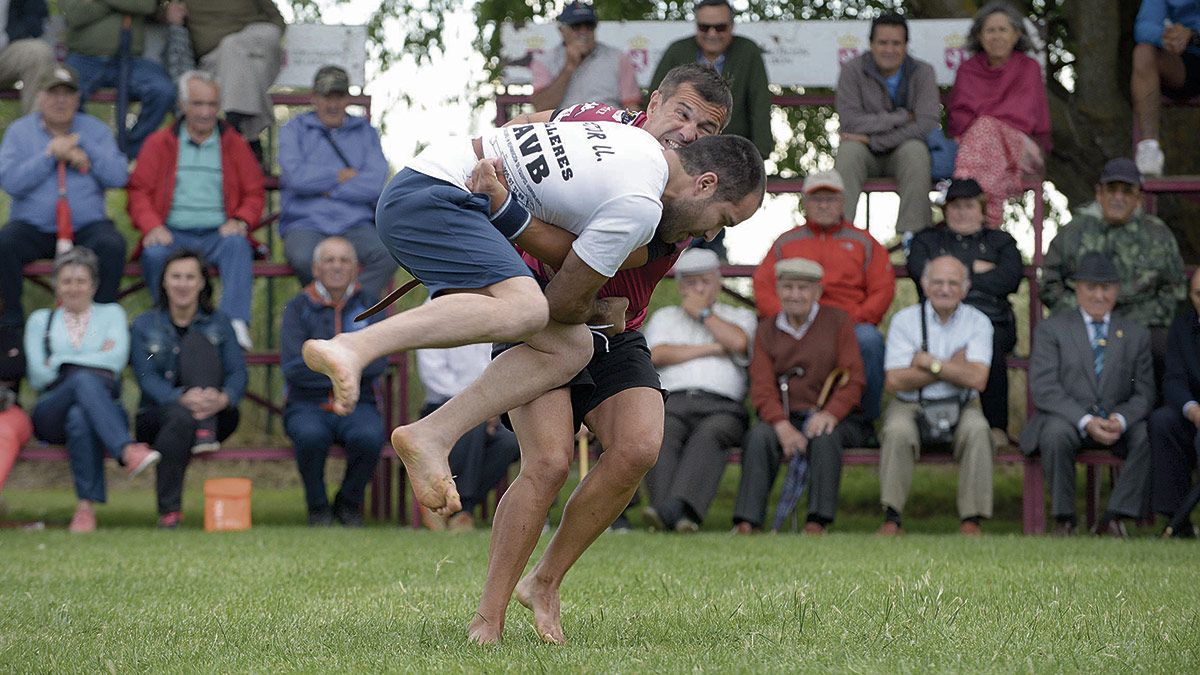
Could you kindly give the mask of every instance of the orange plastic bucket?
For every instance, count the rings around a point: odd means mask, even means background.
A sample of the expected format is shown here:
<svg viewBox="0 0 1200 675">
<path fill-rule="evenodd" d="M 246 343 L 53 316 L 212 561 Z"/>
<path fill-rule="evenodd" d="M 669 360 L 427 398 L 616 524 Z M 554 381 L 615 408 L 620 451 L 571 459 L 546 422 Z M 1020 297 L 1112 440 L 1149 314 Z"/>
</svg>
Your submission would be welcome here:
<svg viewBox="0 0 1200 675">
<path fill-rule="evenodd" d="M 207 480 L 204 484 L 205 505 L 204 512 L 204 526 L 206 531 L 232 531 L 245 530 L 251 528 L 251 499 L 252 481 L 244 478 L 221 478 Z"/>
</svg>

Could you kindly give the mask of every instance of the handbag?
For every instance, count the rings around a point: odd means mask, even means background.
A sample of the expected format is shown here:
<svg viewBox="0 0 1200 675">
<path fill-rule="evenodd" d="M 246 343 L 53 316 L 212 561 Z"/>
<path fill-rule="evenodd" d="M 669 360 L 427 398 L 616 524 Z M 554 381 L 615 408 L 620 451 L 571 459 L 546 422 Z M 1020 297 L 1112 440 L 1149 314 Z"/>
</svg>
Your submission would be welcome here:
<svg viewBox="0 0 1200 675">
<path fill-rule="evenodd" d="M 922 389 L 918 390 L 918 409 L 915 415 L 922 445 L 931 444 L 947 444 L 952 442 L 963 404 L 962 396 L 957 394 L 950 397 L 931 399 L 924 398 Z M 925 302 L 921 303 L 920 314 L 922 337 L 921 350 L 928 352 L 928 333 Z"/>
<path fill-rule="evenodd" d="M 958 143 L 946 137 L 940 126 L 935 128 L 927 135 L 925 140 L 930 152 L 931 164 L 931 178 L 935 181 L 949 179 L 953 175 L 958 147 Z"/>
</svg>

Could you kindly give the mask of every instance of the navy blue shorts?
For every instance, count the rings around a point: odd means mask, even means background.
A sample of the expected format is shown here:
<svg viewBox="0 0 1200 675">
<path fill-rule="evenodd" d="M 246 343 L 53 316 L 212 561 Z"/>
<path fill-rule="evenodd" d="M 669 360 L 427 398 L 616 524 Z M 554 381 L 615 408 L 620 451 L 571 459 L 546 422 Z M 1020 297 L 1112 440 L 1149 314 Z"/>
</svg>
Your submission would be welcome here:
<svg viewBox="0 0 1200 675">
<path fill-rule="evenodd" d="M 488 218 L 490 207 L 486 196 L 467 192 L 451 184 L 405 167 L 385 188 L 376 210 L 376 224 L 381 241 L 400 265 L 428 288 L 431 298 L 447 290 L 480 289 L 511 278 L 532 275 L 510 242 L 493 227 Z"/>
<path fill-rule="evenodd" d="M 1182 56 L 1185 69 L 1185 80 L 1182 86 L 1177 89 L 1164 86 L 1162 88 L 1164 95 L 1176 101 L 1187 101 L 1200 95 L 1200 56 L 1186 50 Z"/>
</svg>

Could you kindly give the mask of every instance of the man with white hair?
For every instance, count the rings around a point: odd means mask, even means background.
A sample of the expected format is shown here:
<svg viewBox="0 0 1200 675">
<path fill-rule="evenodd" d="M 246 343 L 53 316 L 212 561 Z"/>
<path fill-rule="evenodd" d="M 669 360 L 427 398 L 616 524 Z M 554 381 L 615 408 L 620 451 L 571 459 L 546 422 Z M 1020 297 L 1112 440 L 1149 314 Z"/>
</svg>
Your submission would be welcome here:
<svg viewBox="0 0 1200 675">
<path fill-rule="evenodd" d="M 661 308 L 649 320 L 645 332 L 653 363 L 666 391 L 664 436 L 657 464 L 646 476 L 651 505 L 642 512 L 657 529 L 688 533 L 697 531 L 718 488 L 726 464 L 728 449 L 740 442 L 748 421 L 743 400 L 746 394 L 748 357 L 757 321 L 754 311 L 716 302 L 722 287 L 719 256 L 709 249 L 692 248 L 683 253 L 673 268 L 681 297 L 680 305 Z"/>
</svg>

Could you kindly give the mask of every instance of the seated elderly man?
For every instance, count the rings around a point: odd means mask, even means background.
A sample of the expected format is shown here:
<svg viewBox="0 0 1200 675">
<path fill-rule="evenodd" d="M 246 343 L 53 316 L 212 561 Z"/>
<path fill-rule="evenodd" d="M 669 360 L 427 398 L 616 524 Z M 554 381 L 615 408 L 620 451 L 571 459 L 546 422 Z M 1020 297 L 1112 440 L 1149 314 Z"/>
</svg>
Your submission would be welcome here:
<svg viewBox="0 0 1200 675">
<path fill-rule="evenodd" d="M 762 320 L 756 333 L 750 369 L 751 397 L 760 419 L 744 440 L 741 479 L 733 517 L 736 533 L 747 534 L 763 526 L 768 495 L 782 462 L 803 454 L 809 461 L 807 534 L 821 535 L 835 518 L 841 472 L 841 457 L 844 446 L 864 443 L 869 430 L 856 414 L 865 384 L 864 366 L 854 337 L 854 321 L 845 311 L 819 304 L 824 271 L 818 263 L 802 258 L 789 258 L 776 262 L 777 292 L 783 310 Z M 823 391 L 831 375 L 838 377 L 838 370 L 845 374 L 845 384 L 830 394 Z"/>
<path fill-rule="evenodd" d="M 1190 307 L 1175 318 L 1168 336 L 1164 379 L 1162 385 L 1165 405 L 1152 413 L 1149 425 L 1152 452 L 1153 480 L 1151 493 L 1153 510 L 1170 518 L 1176 514 L 1188 490 L 1200 451 L 1200 347 L 1200 273 L 1192 273 L 1189 289 Z M 1195 537 L 1195 527 L 1188 520 L 1182 528 L 1174 528 L 1173 536 Z"/>
<path fill-rule="evenodd" d="M 330 339 L 338 333 L 355 331 L 384 318 L 382 313 L 360 323 L 353 318 L 374 304 L 375 298 L 362 291 L 357 283 L 358 263 L 353 246 L 342 237 L 329 237 L 316 246 L 312 271 L 314 281 L 286 305 L 282 322 L 280 357 L 287 388 L 287 401 L 284 412 L 285 431 L 294 444 L 297 464 L 304 485 L 309 526 L 329 526 L 334 519 L 346 526 L 361 526 L 365 488 L 375 470 L 385 438 L 383 420 L 375 402 L 374 382 L 387 366 L 385 357 L 370 362 L 363 371 L 357 404 L 347 416 L 335 415 L 330 406 L 332 386 L 328 378 L 309 369 L 304 363 L 300 348 L 307 339 Z M 334 443 L 340 443 L 346 451 L 346 473 L 331 510 L 325 484 L 325 465 L 329 448 Z"/>
<path fill-rule="evenodd" d="M 713 251 L 699 248 L 685 251 L 674 266 L 682 303 L 657 310 L 646 325 L 645 336 L 663 388 L 670 392 L 665 404 L 665 430 L 657 464 L 646 476 L 651 505 L 642 513 L 659 530 L 697 531 L 718 488 L 726 464 L 728 448 L 740 443 L 748 422 L 743 400 L 746 394 L 748 354 L 757 321 L 753 311 L 716 302 L 722 286 L 719 257 Z"/>
<path fill-rule="evenodd" d="M 1036 412 L 1020 436 L 1020 446 L 1027 455 L 1040 450 L 1050 489 L 1056 536 L 1071 536 L 1075 529 L 1075 455 L 1082 449 L 1109 449 L 1125 460 L 1105 511 L 1093 532 L 1123 538 L 1128 535 L 1121 518 L 1139 518 L 1150 479 L 1150 453 L 1147 420 L 1155 399 L 1148 330 L 1114 311 L 1119 291 L 1119 272 L 1106 255 L 1091 251 L 1080 258 L 1073 277 L 1078 309 L 1067 309 L 1038 324 L 1033 343 L 1029 375 Z"/>
<path fill-rule="evenodd" d="M 350 241 L 363 268 L 358 281 L 367 293 L 378 298 L 398 267 L 382 244 L 374 225 L 374 212 L 388 173 L 388 164 L 382 149 L 379 134 L 364 117 L 348 114 L 350 76 L 339 66 L 327 65 L 318 70 L 313 83 L 313 109 L 291 120 L 280 131 L 279 149 L 281 212 L 279 226 L 288 263 L 304 285 L 310 283 L 314 248 L 325 236 L 338 235 Z"/>
<path fill-rule="evenodd" d="M 925 266 L 920 281 L 926 301 L 898 311 L 892 318 L 886 345 L 886 387 L 896 395 L 885 414 L 881 434 L 880 481 L 885 520 L 877 534 L 890 537 L 901 533 L 901 517 L 911 486 L 914 466 L 926 445 L 951 445 L 959 468 L 957 504 L 961 535 L 980 536 L 980 520 L 992 516 L 992 439 L 977 395 L 986 386 L 992 354 L 992 324 L 981 311 L 963 302 L 971 287 L 967 266 L 951 255 L 937 256 Z"/>
<path fill-rule="evenodd" d="M 0 232 L 0 330 L 8 334 L 18 334 L 24 322 L 21 300 L 23 286 L 22 267 L 33 260 L 49 258 L 77 243 L 94 251 L 100 263 L 95 299 L 102 304 L 115 302 L 125 260 L 126 243 L 106 214 L 105 190 L 124 186 L 128 176 L 128 163 L 117 147 L 110 129 L 99 119 L 78 111 L 80 98 L 78 78 L 72 69 L 62 66 L 51 69 L 37 86 L 36 111 L 11 122 L 0 142 L 0 186 L 10 196 L 9 221 Z M 57 211 L 64 198 L 70 214 Z"/>
<path fill-rule="evenodd" d="M 218 267 L 222 283 L 220 310 L 230 317 L 239 344 L 248 351 L 252 346 L 249 328 L 252 288 L 252 241 L 247 233 L 261 218 L 265 196 L 262 174 L 245 140 L 217 117 L 220 91 L 213 77 L 202 71 L 188 71 L 179 80 L 179 101 L 185 117 L 174 125 L 148 136 L 129 182 L 128 211 L 134 227 L 143 234 L 142 265 L 150 297 L 158 297 L 158 285 L 166 261 L 177 248 L 193 249 Z"/>
</svg>

